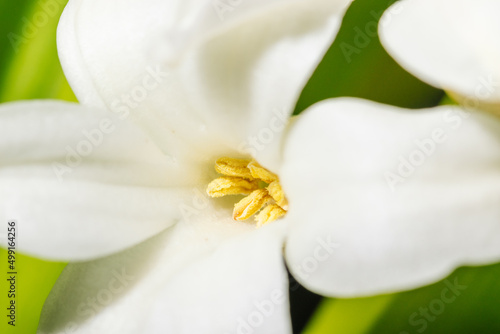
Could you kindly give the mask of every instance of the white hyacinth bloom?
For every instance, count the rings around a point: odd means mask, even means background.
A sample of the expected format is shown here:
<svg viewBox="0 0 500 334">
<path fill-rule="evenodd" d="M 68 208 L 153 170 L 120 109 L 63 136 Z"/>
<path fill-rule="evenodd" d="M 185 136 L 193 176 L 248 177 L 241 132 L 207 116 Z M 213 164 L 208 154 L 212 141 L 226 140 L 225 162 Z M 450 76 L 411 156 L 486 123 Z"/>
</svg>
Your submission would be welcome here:
<svg viewBox="0 0 500 334">
<path fill-rule="evenodd" d="M 500 179 L 493 167 L 500 154 L 495 149 L 500 136 L 484 131 L 481 116 L 454 132 L 450 121 L 446 134 L 428 132 L 459 108 L 414 113 L 358 99 L 336 99 L 320 102 L 289 121 L 299 94 L 334 37 L 348 1 L 244 1 L 238 2 L 133 0 L 121 1 L 71 0 L 58 27 L 58 47 L 65 74 L 83 106 L 59 102 L 8 103 L 0 108 L 0 124 L 7 125 L 0 135 L 0 151 L 5 160 L 0 169 L 2 216 L 17 220 L 22 228 L 21 250 L 45 258 L 81 261 L 68 264 L 43 307 L 39 333 L 228 333 L 233 332 L 290 333 L 287 278 L 282 253 L 294 277 L 311 290 L 329 296 L 359 296 L 411 288 L 438 280 L 459 264 L 492 260 L 500 255 L 498 219 L 500 208 L 493 204 Z M 265 167 L 264 171 L 275 176 L 285 195 L 287 204 L 273 195 L 271 181 L 250 190 L 272 194 L 258 207 L 280 206 L 280 218 L 257 229 L 255 222 L 233 220 L 235 197 L 211 198 L 204 194 L 211 181 L 221 176 L 213 169 L 214 162 L 226 157 L 246 159 Z M 411 173 L 401 176 L 401 158 L 411 164 L 415 150 L 433 153 Z M 404 180 L 395 186 L 386 180 L 389 172 Z M 243 176 L 252 166 L 234 166 L 226 160 Z M 458 181 L 447 176 L 461 165 Z M 468 176 L 484 166 L 479 180 Z M 469 156 L 456 153 L 469 146 Z M 234 185 L 243 186 L 242 176 Z"/>
</svg>

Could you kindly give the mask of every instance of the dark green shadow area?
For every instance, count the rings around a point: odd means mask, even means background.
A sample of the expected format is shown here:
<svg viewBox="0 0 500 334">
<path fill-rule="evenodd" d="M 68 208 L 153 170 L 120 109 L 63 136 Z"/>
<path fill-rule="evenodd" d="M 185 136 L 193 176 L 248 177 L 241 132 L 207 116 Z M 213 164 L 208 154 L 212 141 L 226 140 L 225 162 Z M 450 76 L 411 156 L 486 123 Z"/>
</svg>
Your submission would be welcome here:
<svg viewBox="0 0 500 334">
<path fill-rule="evenodd" d="M 29 12 L 35 1 L 0 1 L 0 83 L 0 92 L 4 89 L 6 73 L 8 72 L 11 61 L 17 54 L 16 50 L 20 50 L 12 46 L 17 44 L 17 36 L 22 36 L 22 28 L 25 23 L 24 19 L 27 19 L 27 12 Z"/>
<path fill-rule="evenodd" d="M 25 0 L 20 8 L 10 4 L 13 2 L 1 1 L 0 6 L 8 10 L 0 12 L 0 30 L 5 33 L 5 38 L 1 40 L 2 52 L 0 56 L 0 102 L 4 102 L 28 99 L 34 99 L 55 98 L 73 101 L 76 100 L 67 83 L 58 59 L 56 44 L 56 33 L 58 21 L 67 0 L 48 0 L 29 1 Z"/>
</svg>

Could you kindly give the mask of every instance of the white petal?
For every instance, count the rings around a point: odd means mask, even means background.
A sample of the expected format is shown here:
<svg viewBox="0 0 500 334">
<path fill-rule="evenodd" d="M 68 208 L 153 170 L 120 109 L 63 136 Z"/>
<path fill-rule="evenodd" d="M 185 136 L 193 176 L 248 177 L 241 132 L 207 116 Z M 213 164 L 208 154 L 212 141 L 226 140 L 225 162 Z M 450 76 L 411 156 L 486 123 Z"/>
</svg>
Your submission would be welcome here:
<svg viewBox="0 0 500 334">
<path fill-rule="evenodd" d="M 44 307 L 38 333 L 57 333 L 71 328 L 72 333 L 201 333 L 231 333 L 237 331 L 238 326 L 250 326 L 254 333 L 290 333 L 286 271 L 281 256 L 283 225 L 258 230 L 226 219 L 211 219 L 209 214 L 190 225 L 180 224 L 137 247 L 110 257 L 86 263 L 69 264 L 56 284 Z M 203 233 L 192 229 L 204 225 L 216 223 Z M 117 275 L 123 273 L 128 277 L 123 284 L 116 280 Z"/>
<path fill-rule="evenodd" d="M 261 148 L 272 144 L 274 157 L 283 126 L 291 112 L 302 88 L 333 39 L 349 0 L 301 0 L 285 1 L 281 0 L 230 2 L 231 11 L 221 14 L 220 1 L 186 1 L 132 0 L 122 1 L 72 0 L 66 8 L 58 29 L 59 54 L 66 74 L 80 101 L 85 104 L 96 105 L 143 115 L 138 121 L 152 133 L 163 149 L 177 159 L 190 158 L 197 154 L 212 158 L 228 147 L 246 152 L 252 149 L 265 156 Z M 157 69 L 164 73 L 157 81 L 150 73 Z M 257 136 L 258 142 L 253 147 L 252 136 Z M 271 131 L 269 140 L 269 133 L 261 134 L 263 128 Z"/>
<path fill-rule="evenodd" d="M 284 165 L 280 175 L 291 206 L 287 218 L 292 227 L 286 251 L 288 261 L 294 276 L 312 290 L 326 295 L 355 296 L 390 292 L 428 284 L 444 277 L 459 265 L 492 263 L 500 259 L 500 123 L 498 119 L 478 113 L 467 114 L 457 107 L 442 107 L 418 111 L 406 110 L 356 99 L 338 99 L 324 102 L 307 111 L 297 120 L 286 143 Z"/>
<path fill-rule="evenodd" d="M 382 44 L 395 59 L 410 72 L 421 79 L 435 86 L 469 98 L 490 103 L 500 103 L 500 66 L 498 62 L 500 58 L 500 22 L 497 17 L 500 10 L 500 2 L 492 0 L 403 0 L 389 8 L 382 17 L 379 27 Z"/>
<path fill-rule="evenodd" d="M 128 122 L 119 120 L 111 113 L 82 107 L 71 103 L 37 101 L 5 104 L 0 107 L 0 155 L 2 159 L 0 166 L 0 217 L 1 221 L 16 220 L 18 225 L 20 251 L 51 259 L 86 259 L 121 250 L 148 238 L 176 222 L 181 216 L 178 204 L 183 198 L 192 199 L 191 183 L 178 183 L 179 178 L 172 177 L 186 169 L 172 164 L 140 129 Z M 5 245 L 6 239 L 2 237 L 1 244 Z"/>
</svg>

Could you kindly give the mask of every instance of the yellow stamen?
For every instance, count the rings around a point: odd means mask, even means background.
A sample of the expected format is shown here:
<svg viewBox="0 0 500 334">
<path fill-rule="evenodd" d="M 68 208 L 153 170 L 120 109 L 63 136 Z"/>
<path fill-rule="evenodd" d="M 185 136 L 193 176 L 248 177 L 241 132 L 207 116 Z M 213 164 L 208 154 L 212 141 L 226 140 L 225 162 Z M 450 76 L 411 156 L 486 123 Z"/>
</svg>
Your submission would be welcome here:
<svg viewBox="0 0 500 334">
<path fill-rule="evenodd" d="M 286 198 L 282 188 L 279 182 L 278 181 L 275 181 L 271 182 L 267 188 L 267 189 L 269 193 L 276 202 L 282 209 L 287 210 L 288 208 L 288 202 Z"/>
<path fill-rule="evenodd" d="M 222 197 L 227 195 L 250 194 L 255 190 L 259 189 L 259 184 L 257 180 L 249 180 L 238 177 L 224 176 L 216 179 L 211 182 L 207 187 L 207 193 L 210 197 L 217 198 Z"/>
<path fill-rule="evenodd" d="M 275 204 L 271 204 L 262 209 L 256 217 L 257 225 L 257 227 L 260 227 L 277 219 L 285 215 L 286 211 L 280 207 L 281 206 Z"/>
<path fill-rule="evenodd" d="M 285 215 L 288 209 L 288 202 L 279 181 L 278 176 L 260 165 L 254 160 L 236 159 L 224 157 L 217 160 L 215 166 L 215 170 L 219 173 L 225 175 L 214 180 L 208 185 L 207 190 L 208 195 L 214 198 L 222 197 L 228 195 L 237 195 L 239 194 L 248 195 L 235 204 L 233 212 L 233 219 L 238 220 L 245 220 L 253 215 L 259 213 L 256 217 L 257 225 L 259 227 L 275 220 Z"/>
<path fill-rule="evenodd" d="M 252 176 L 257 179 L 260 179 L 268 184 L 278 180 L 278 176 L 259 165 L 256 161 L 253 161 L 248 164 L 248 167 L 250 171 Z"/>
<path fill-rule="evenodd" d="M 266 203 L 272 199 L 266 189 L 259 189 L 254 191 L 248 196 L 244 198 L 235 205 L 233 213 L 233 219 L 238 220 L 246 220 L 260 210 Z"/>
<path fill-rule="evenodd" d="M 237 159 L 224 157 L 217 160 L 215 164 L 215 170 L 219 173 L 228 176 L 240 177 L 248 179 L 253 179 L 252 175 L 249 168 L 247 167 L 251 160 L 241 159 Z"/>
</svg>

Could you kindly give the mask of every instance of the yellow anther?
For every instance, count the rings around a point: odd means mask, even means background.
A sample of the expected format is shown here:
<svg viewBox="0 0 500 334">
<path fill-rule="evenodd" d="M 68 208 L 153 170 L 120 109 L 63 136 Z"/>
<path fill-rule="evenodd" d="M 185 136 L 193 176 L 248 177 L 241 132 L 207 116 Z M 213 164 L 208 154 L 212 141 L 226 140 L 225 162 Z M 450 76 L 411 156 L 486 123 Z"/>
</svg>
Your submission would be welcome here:
<svg viewBox="0 0 500 334">
<path fill-rule="evenodd" d="M 256 217 L 257 225 L 257 227 L 260 227 L 281 217 L 285 215 L 286 211 L 280 207 L 281 206 L 275 204 L 271 204 L 262 209 Z"/>
<path fill-rule="evenodd" d="M 273 200 L 266 189 L 259 189 L 254 191 L 248 196 L 244 198 L 235 205 L 233 213 L 233 219 L 238 220 L 246 220 L 260 210 L 268 201 Z"/>
<path fill-rule="evenodd" d="M 253 161 L 248 164 L 248 167 L 250 171 L 253 178 L 260 179 L 265 182 L 267 183 L 271 183 L 279 180 L 278 176 L 259 165 L 256 161 Z"/>
<path fill-rule="evenodd" d="M 215 170 L 219 173 L 225 175 L 214 180 L 208 185 L 207 190 L 208 195 L 214 198 L 222 197 L 228 195 L 237 195 L 239 194 L 248 195 L 235 204 L 233 212 L 233 219 L 238 220 L 245 220 L 256 214 L 257 226 L 261 226 L 277 219 L 285 215 L 288 209 L 288 202 L 279 181 L 278 176 L 260 165 L 254 160 L 236 159 L 224 157 L 217 160 L 215 164 Z"/>
<path fill-rule="evenodd" d="M 207 187 L 207 194 L 211 197 L 215 198 L 222 197 L 227 195 L 250 194 L 255 190 L 259 189 L 259 184 L 257 180 L 249 180 L 238 177 L 224 176 L 225 177 L 220 177 L 212 181 Z"/>
<path fill-rule="evenodd" d="M 249 168 L 247 167 L 251 160 L 243 159 L 237 159 L 224 157 L 217 160 L 215 164 L 215 170 L 219 173 L 228 176 L 240 177 L 248 179 L 253 179 L 252 175 Z"/>
<path fill-rule="evenodd" d="M 276 202 L 282 209 L 287 210 L 288 208 L 288 202 L 286 198 L 282 188 L 279 182 L 277 181 L 273 181 L 275 182 L 271 182 L 268 186 L 267 189 L 269 193 Z"/>
</svg>

